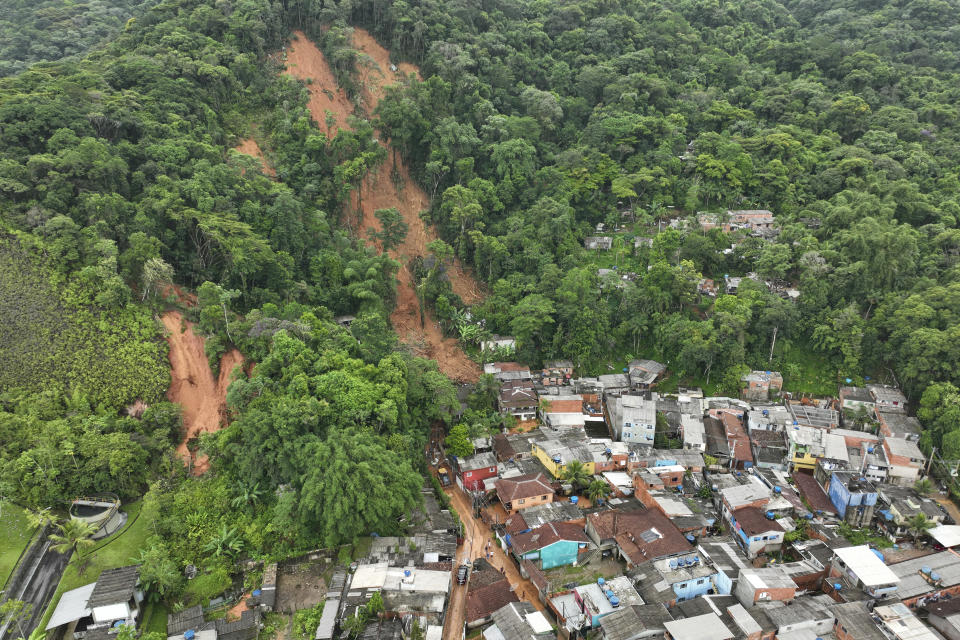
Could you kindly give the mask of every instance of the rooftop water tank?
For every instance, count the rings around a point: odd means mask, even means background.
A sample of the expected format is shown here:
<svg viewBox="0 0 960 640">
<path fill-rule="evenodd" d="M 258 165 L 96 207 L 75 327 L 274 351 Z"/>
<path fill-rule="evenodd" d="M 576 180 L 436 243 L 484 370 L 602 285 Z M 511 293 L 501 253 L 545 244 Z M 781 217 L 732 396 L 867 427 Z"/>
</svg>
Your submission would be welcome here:
<svg viewBox="0 0 960 640">
<path fill-rule="evenodd" d="M 934 571 L 932 571 L 930 575 L 930 578 L 935 581 L 939 581 L 941 577 L 939 573 Z"/>
<path fill-rule="evenodd" d="M 885 559 L 882 553 L 882 552 L 877 549 L 871 549 L 876 556 L 883 562 L 885 562 Z"/>
<path fill-rule="evenodd" d="M 692 543 L 695 541 L 695 537 L 691 534 L 687 534 L 686 537 L 687 540 Z"/>
<path fill-rule="evenodd" d="M 774 489 L 774 493 L 777 494 L 781 494 L 782 492 L 782 491 L 781 487 L 777 486 L 775 486 Z"/>
<path fill-rule="evenodd" d="M 252 591 L 252 596 L 260 596 L 262 592 L 260 589 L 256 589 Z"/>
<path fill-rule="evenodd" d="M 619 606 L 620 602 L 619 598 L 615 595 L 611 595 L 608 600 L 609 600 L 610 605 L 615 608 Z"/>
<path fill-rule="evenodd" d="M 930 574 L 932 570 L 931 567 L 927 566 L 922 566 L 921 571 L 923 574 L 928 575 Z"/>
<path fill-rule="evenodd" d="M 578 496 L 571 496 L 570 501 L 573 504 L 577 504 L 579 499 Z"/>
<path fill-rule="evenodd" d="M 597 580 L 597 584 L 601 586 L 605 584 L 605 582 L 604 578 L 600 577 Z"/>
<path fill-rule="evenodd" d="M 405 569 L 404 572 L 404 576 L 406 577 L 410 577 L 411 573 L 412 572 L 408 569 Z"/>
<path fill-rule="evenodd" d="M 193 640 L 195 636 L 195 631 L 192 629 L 187 629 L 189 630 L 185 631 L 183 635 L 185 640 Z"/>
<path fill-rule="evenodd" d="M 671 561 L 670 559 L 669 565 L 671 569 L 677 569 L 678 567 L 678 562 L 676 559 L 672 559 Z"/>
<path fill-rule="evenodd" d="M 840 591 L 842 588 L 842 584 L 840 583 L 834 583 L 834 588 L 836 591 Z"/>
<path fill-rule="evenodd" d="M 775 515 L 773 511 L 767 511 L 766 514 L 765 513 L 767 519 L 771 520 L 775 519 Z"/>
<path fill-rule="evenodd" d="M 556 455 L 552 457 L 553 462 L 558 463 L 560 463 L 562 459 L 561 458 L 559 455 Z"/>
<path fill-rule="evenodd" d="M 869 454 L 870 453 L 874 453 L 874 447 L 872 446 L 868 446 L 867 450 Z"/>
</svg>

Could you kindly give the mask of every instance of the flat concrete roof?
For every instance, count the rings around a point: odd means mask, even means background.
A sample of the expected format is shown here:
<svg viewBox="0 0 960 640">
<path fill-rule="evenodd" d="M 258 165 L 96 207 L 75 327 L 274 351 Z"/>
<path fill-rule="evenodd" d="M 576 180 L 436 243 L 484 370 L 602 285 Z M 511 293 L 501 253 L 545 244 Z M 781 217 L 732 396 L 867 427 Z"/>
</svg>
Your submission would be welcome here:
<svg viewBox="0 0 960 640">
<path fill-rule="evenodd" d="M 900 579 L 874 552 L 867 544 L 858 546 L 842 548 L 835 551 L 837 557 L 845 563 L 857 576 L 862 583 L 867 586 L 876 586 L 899 583 Z"/>
<path fill-rule="evenodd" d="M 666 622 L 664 626 L 674 640 L 731 640 L 735 635 L 726 627 L 720 617 L 714 612 L 690 618 Z"/>
</svg>

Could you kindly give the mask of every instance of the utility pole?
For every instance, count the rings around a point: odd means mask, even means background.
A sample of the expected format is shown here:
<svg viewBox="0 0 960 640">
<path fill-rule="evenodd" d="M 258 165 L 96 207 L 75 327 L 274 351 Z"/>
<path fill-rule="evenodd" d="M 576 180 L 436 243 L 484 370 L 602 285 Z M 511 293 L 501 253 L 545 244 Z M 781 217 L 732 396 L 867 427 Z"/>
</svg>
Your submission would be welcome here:
<svg viewBox="0 0 960 640">
<path fill-rule="evenodd" d="M 932 447 L 930 455 L 928 459 L 926 468 L 925 472 L 925 476 L 929 476 L 930 469 L 934 456 L 936 455 L 937 447 Z"/>
</svg>

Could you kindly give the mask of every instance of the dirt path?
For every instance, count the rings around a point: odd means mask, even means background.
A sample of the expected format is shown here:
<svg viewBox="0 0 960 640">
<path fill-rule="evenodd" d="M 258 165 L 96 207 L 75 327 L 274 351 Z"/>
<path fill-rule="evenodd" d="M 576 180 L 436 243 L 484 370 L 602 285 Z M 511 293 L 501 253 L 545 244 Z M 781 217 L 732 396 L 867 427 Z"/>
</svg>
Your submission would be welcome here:
<svg viewBox="0 0 960 640">
<path fill-rule="evenodd" d="M 960 510 L 957 506 L 948 496 L 938 495 L 932 495 L 931 497 L 945 508 L 948 513 L 955 523 L 960 524 Z"/>
<path fill-rule="evenodd" d="M 487 542 L 492 540 L 493 533 L 482 521 L 473 517 L 473 512 L 469 498 L 457 487 L 453 486 L 444 489 L 464 525 L 466 539 L 455 564 L 472 561 L 485 555 Z M 488 560 L 495 568 L 504 570 L 504 574 L 519 599 L 531 602 L 537 609 L 546 613 L 546 608 L 540 600 L 535 586 L 528 580 L 521 576 L 516 565 L 506 554 L 498 544 L 491 543 L 490 550 L 494 556 Z M 454 587 L 447 613 L 443 636 L 443 640 L 460 640 L 465 615 L 466 587 Z"/>
<path fill-rule="evenodd" d="M 454 339 L 444 337 L 438 325 L 428 313 L 421 327 L 419 304 L 412 277 L 406 266 L 413 257 L 427 255 L 427 244 L 437 237 L 435 231 L 420 218 L 420 212 L 430 206 L 429 198 L 411 177 L 407 166 L 388 152 L 388 157 L 379 170 L 368 175 L 357 193 L 352 193 L 351 208 L 362 210 L 362 224 L 358 234 L 364 239 L 368 229 L 379 229 L 379 223 L 374 214 L 376 210 L 396 207 L 410 228 L 403 244 L 389 253 L 403 265 L 398 275 L 397 304 L 391 316 L 391 321 L 399 337 L 418 355 L 436 360 L 441 371 L 451 378 L 460 381 L 475 381 L 480 375 L 480 367 L 464 354 Z M 300 31 L 294 31 L 297 38 L 288 49 L 288 73 L 305 81 L 311 79 L 309 110 L 322 129 L 327 129 L 327 111 L 333 112 L 331 136 L 335 134 L 336 127 L 346 127 L 347 116 L 353 112 L 353 106 L 336 83 L 333 74 L 319 49 Z M 400 78 L 390 68 L 389 53 L 364 30 L 354 29 L 354 43 L 365 56 L 359 61 L 363 103 L 369 112 L 373 111 L 384 93 L 384 88 Z M 449 273 L 453 290 L 469 305 L 481 300 L 483 295 L 479 285 L 455 262 Z M 412 64 L 400 64 L 399 71 L 403 73 L 419 73 Z M 399 177 L 400 188 L 396 187 L 390 177 L 395 174 Z"/>
<path fill-rule="evenodd" d="M 239 145 L 234 148 L 238 152 L 251 156 L 259 160 L 263 168 L 264 174 L 272 177 L 276 177 L 276 171 L 270 166 L 256 140 L 251 137 L 243 140 Z"/>
<path fill-rule="evenodd" d="M 201 433 L 217 431 L 221 427 L 225 414 L 226 393 L 233 367 L 243 363 L 243 357 L 236 349 L 226 352 L 221 361 L 219 377 L 215 381 L 204 351 L 204 338 L 193 333 L 193 323 L 186 322 L 179 311 L 168 311 L 160 318 L 168 334 L 169 354 L 171 369 L 171 385 L 167 394 L 168 400 L 182 405 L 185 436 L 177 448 L 177 454 L 186 461 L 190 461 L 190 454 L 186 442 Z M 195 461 L 193 472 L 198 475 L 206 471 L 209 465 L 204 456 Z"/>
</svg>

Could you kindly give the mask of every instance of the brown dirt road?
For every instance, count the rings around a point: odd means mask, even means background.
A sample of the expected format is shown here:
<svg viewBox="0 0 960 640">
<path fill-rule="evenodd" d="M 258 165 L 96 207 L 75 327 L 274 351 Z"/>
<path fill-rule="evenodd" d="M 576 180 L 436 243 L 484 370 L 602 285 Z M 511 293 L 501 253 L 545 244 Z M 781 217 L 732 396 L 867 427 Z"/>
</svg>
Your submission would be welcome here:
<svg viewBox="0 0 960 640">
<path fill-rule="evenodd" d="M 180 312 L 171 310 L 163 314 L 161 320 L 168 334 L 169 356 L 171 367 L 171 385 L 167 393 L 167 398 L 183 407 L 184 437 L 177 449 L 177 454 L 186 461 L 190 462 L 190 454 L 186 442 L 201 433 L 218 431 L 226 417 L 226 393 L 234 367 L 243 363 L 243 357 L 235 348 L 225 354 L 221 360 L 219 377 L 215 381 L 204 351 L 204 338 L 194 333 L 192 323 L 186 322 Z M 199 475 L 206 471 L 209 465 L 205 458 L 202 457 L 194 462 L 193 473 Z"/>
<path fill-rule="evenodd" d="M 409 227 L 405 242 L 389 254 L 403 265 L 398 274 L 397 305 L 391 316 L 392 323 L 400 339 L 412 348 L 416 354 L 436 360 L 441 371 L 451 378 L 465 382 L 476 381 L 481 369 L 462 352 L 455 339 L 445 338 L 435 320 L 427 313 L 421 327 L 419 304 L 411 275 L 406 266 L 413 257 L 427 255 L 427 244 L 437 237 L 435 231 L 420 218 L 419 212 L 429 207 L 429 198 L 411 177 L 407 166 L 389 153 L 387 159 L 379 170 L 368 175 L 360 187 L 360 206 L 363 216 L 359 235 L 364 238 L 368 229 L 379 229 L 379 223 L 374 214 L 376 210 L 397 207 Z M 287 73 L 311 83 L 307 85 L 310 93 L 309 110 L 322 129 L 326 127 L 327 110 L 332 113 L 335 127 L 347 127 L 347 118 L 354 110 L 353 105 L 337 85 L 333 74 L 321 52 L 301 31 L 294 31 L 297 38 L 288 48 Z M 397 75 L 390 70 L 389 54 L 366 30 L 354 29 L 354 45 L 367 56 L 360 62 L 364 106 L 372 113 L 384 92 L 384 87 L 396 81 Z M 454 290 L 468 305 L 481 300 L 483 295 L 479 285 L 456 261 L 448 273 Z M 412 64 L 400 64 L 398 70 L 404 73 L 419 73 Z M 400 187 L 395 186 L 390 178 L 395 172 L 400 178 Z M 358 207 L 357 194 L 352 195 L 351 205 L 354 210 Z"/>
<path fill-rule="evenodd" d="M 457 557 L 454 568 L 454 578 L 457 565 L 483 557 L 486 551 L 486 543 L 491 540 L 493 533 L 482 521 L 473 517 L 473 510 L 468 498 L 456 485 L 444 489 L 464 525 L 465 542 Z M 494 556 L 488 560 L 496 569 L 502 568 L 515 593 L 519 599 L 531 602 L 538 610 L 548 613 L 539 598 L 536 587 L 528 580 L 522 578 L 516 565 L 497 544 L 491 543 L 490 549 Z M 463 629 L 467 588 L 463 586 L 457 586 L 455 579 L 444 625 L 443 640 L 460 640 Z"/>
</svg>

